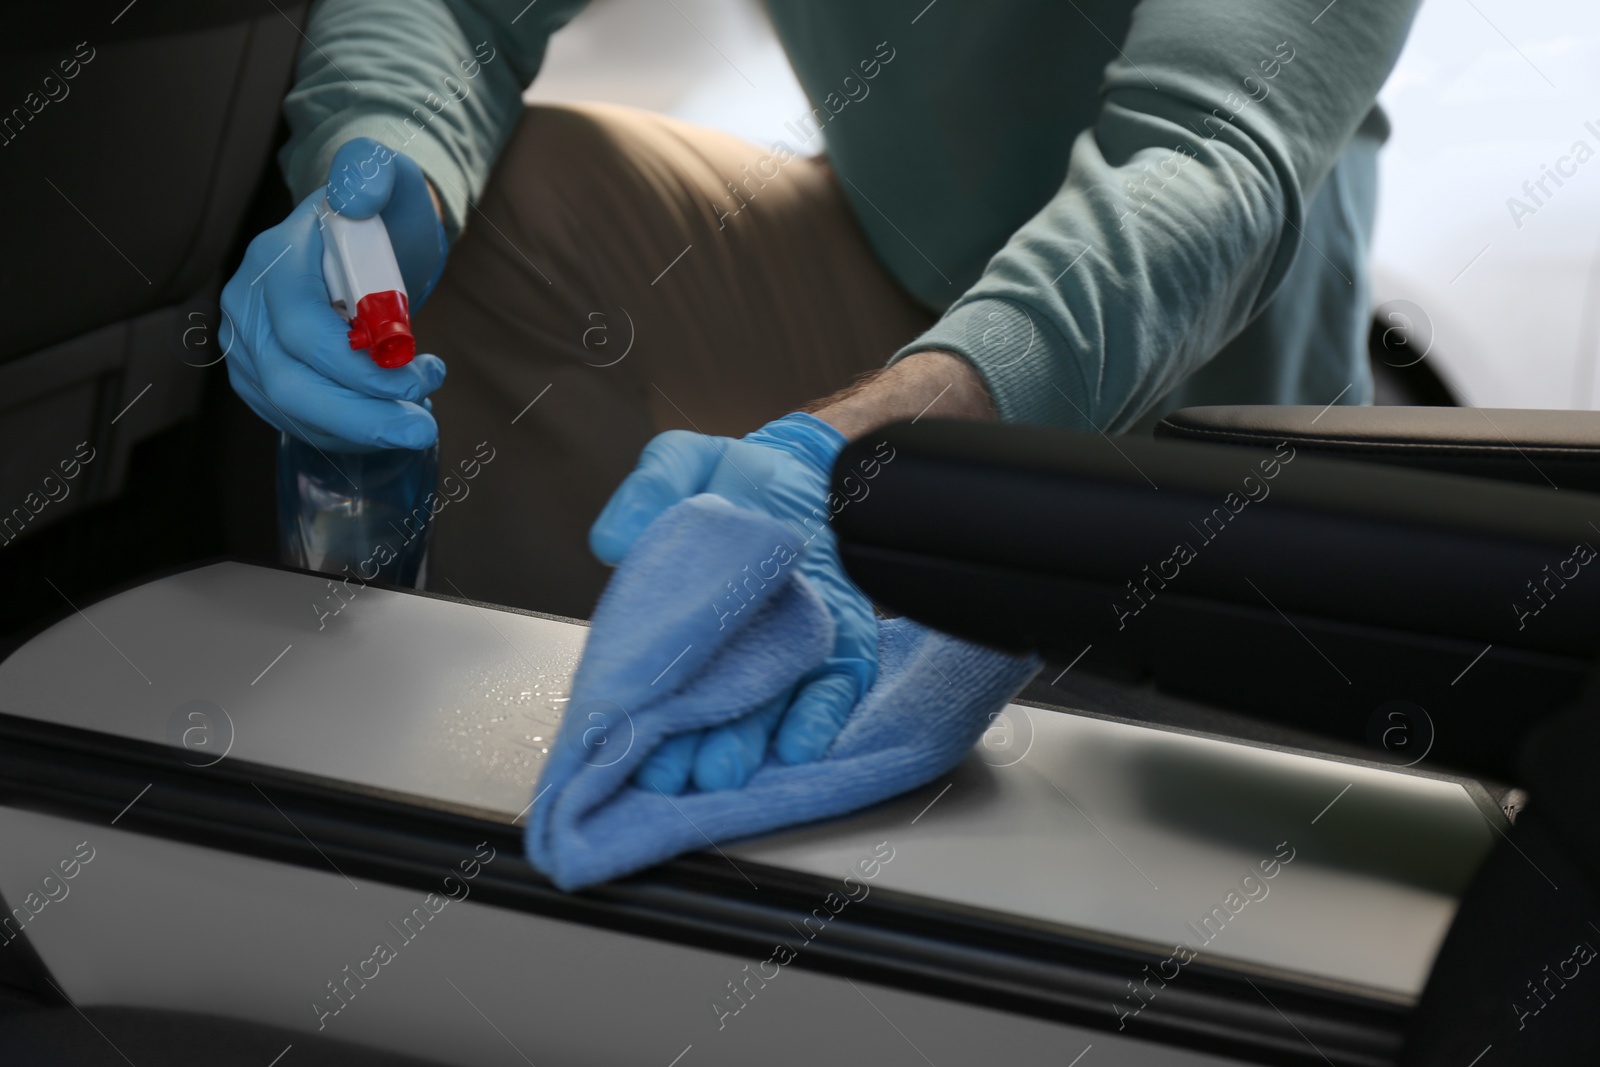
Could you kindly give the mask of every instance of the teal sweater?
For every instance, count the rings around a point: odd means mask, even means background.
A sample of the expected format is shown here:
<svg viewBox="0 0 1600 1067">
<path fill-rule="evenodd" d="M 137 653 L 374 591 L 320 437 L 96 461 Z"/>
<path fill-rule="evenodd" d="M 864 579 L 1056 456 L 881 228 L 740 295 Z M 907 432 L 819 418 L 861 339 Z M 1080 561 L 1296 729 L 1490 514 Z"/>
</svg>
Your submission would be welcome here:
<svg viewBox="0 0 1600 1067">
<path fill-rule="evenodd" d="M 935 347 L 960 353 L 980 368 L 1005 418 L 1107 430 L 1127 428 L 1215 355 L 1272 298 L 1293 260 L 1310 202 L 1365 119 L 1400 49 L 1419 0 L 1000 0 L 767 0 L 771 15 L 814 111 L 789 123 L 792 151 L 826 150 L 875 252 L 903 286 L 943 318 L 901 354 Z M 583 6 L 578 0 L 325 0 L 315 7 L 286 109 L 292 135 L 280 159 L 297 197 L 323 183 L 334 151 L 352 136 L 371 136 L 415 158 L 440 192 L 450 235 L 458 234 L 521 110 L 520 94 L 538 73 L 549 37 Z M 1255 399 L 1249 382 L 1239 382 L 1235 400 Z"/>
</svg>

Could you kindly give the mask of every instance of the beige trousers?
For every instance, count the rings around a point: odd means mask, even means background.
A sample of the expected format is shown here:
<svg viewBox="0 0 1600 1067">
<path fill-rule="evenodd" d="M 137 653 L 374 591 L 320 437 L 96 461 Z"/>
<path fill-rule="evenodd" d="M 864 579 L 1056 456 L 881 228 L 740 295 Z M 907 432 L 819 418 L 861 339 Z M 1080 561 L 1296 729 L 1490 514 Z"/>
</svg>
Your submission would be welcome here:
<svg viewBox="0 0 1600 1067">
<path fill-rule="evenodd" d="M 558 614 L 587 617 L 608 573 L 587 551 L 587 529 L 652 435 L 674 427 L 737 437 L 878 367 L 936 318 L 901 289 L 876 260 L 825 160 L 777 157 L 738 138 L 647 112 L 609 106 L 527 108 L 452 253 L 440 284 L 416 320 L 419 345 L 445 359 L 449 377 L 432 401 L 441 427 L 442 474 L 468 459 L 494 456 L 437 516 L 430 558 L 430 585 L 436 591 Z"/>
</svg>

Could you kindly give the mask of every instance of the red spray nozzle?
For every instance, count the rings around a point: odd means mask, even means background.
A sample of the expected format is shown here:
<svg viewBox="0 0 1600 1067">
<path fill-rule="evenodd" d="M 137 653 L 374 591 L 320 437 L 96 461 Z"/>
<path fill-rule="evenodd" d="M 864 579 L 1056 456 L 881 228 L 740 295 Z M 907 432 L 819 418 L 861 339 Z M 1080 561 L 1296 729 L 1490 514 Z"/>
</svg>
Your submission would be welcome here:
<svg viewBox="0 0 1600 1067">
<path fill-rule="evenodd" d="M 355 315 L 351 318 L 348 339 L 352 349 L 370 349 L 370 356 L 378 366 L 388 369 L 404 366 L 415 357 L 415 344 L 410 324 L 407 298 L 403 292 L 390 290 L 366 294 L 357 302 Z"/>
</svg>

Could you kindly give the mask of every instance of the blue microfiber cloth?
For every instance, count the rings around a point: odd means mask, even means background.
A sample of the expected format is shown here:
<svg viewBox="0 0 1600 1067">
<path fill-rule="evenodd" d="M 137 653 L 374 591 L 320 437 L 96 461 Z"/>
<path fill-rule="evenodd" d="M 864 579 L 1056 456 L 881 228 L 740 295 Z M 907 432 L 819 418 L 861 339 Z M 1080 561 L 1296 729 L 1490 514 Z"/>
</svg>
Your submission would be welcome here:
<svg viewBox="0 0 1600 1067">
<path fill-rule="evenodd" d="M 997 712 L 1039 668 L 1038 658 L 1004 655 L 896 618 L 880 623 L 878 676 L 820 762 L 786 766 L 770 755 L 742 789 L 671 796 L 635 786 L 630 778 L 653 749 L 672 735 L 734 720 L 788 689 L 822 662 L 833 645 L 833 622 L 826 607 L 792 562 L 779 567 L 795 537 L 787 524 L 705 493 L 676 504 L 651 524 L 618 568 L 598 606 L 561 729 L 540 781 L 526 830 L 526 854 L 558 887 L 569 891 L 628 874 L 690 850 L 856 810 L 924 784 L 960 762 Z M 734 587 L 746 606 L 730 614 Z"/>
</svg>

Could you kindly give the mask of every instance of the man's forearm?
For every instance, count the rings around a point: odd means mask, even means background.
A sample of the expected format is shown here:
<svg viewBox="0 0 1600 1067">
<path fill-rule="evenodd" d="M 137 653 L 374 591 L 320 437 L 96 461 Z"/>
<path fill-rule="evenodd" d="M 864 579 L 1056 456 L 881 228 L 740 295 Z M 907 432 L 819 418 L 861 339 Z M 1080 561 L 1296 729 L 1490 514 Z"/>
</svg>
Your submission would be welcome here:
<svg viewBox="0 0 1600 1067">
<path fill-rule="evenodd" d="M 807 409 L 852 440 L 888 423 L 928 416 L 947 418 L 995 419 L 997 414 L 982 377 L 967 360 L 942 350 L 913 353 L 900 361 L 827 398 L 810 405 Z"/>
</svg>

